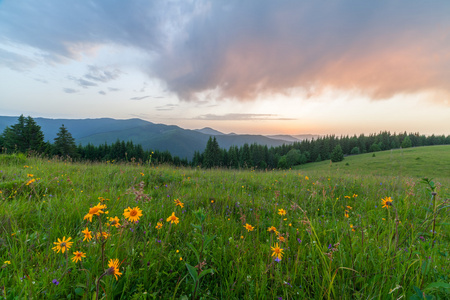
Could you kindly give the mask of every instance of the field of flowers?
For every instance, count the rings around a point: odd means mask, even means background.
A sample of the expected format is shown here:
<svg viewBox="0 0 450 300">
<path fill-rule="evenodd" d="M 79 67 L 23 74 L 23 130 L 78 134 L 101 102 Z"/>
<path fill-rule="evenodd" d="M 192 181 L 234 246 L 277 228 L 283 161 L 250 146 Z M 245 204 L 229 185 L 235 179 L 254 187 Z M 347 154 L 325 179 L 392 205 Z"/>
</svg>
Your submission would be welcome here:
<svg viewBox="0 0 450 300">
<path fill-rule="evenodd" d="M 209 170 L 134 164 L 98 163 L 92 164 L 0 155 L 0 299 L 294 299 L 450 299 L 450 219 L 449 182 L 405 177 L 346 175 L 322 171 L 265 171 Z"/>
</svg>

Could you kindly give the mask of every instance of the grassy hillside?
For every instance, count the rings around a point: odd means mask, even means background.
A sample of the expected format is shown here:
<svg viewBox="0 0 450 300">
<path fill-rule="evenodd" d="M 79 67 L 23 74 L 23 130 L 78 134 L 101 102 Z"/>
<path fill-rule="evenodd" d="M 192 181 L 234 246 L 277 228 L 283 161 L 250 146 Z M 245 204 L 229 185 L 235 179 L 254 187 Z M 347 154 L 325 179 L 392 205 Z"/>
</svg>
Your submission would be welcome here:
<svg viewBox="0 0 450 300">
<path fill-rule="evenodd" d="M 351 174 L 389 176 L 398 176 L 422 178 L 424 177 L 442 179 L 450 179 L 450 145 L 444 146 L 432 146 L 400 149 L 378 152 L 374 154 L 370 153 L 351 156 L 347 156 L 342 162 L 334 163 L 330 163 L 330 161 L 326 161 L 297 166 L 296 169 L 304 171 L 314 171 L 340 175 Z"/>
<path fill-rule="evenodd" d="M 133 164 L 86 164 L 0 154 L 0 299 L 95 299 L 96 295 L 101 299 L 395 299 L 450 298 L 450 235 L 449 173 L 436 173 L 441 183 L 424 184 L 405 167 L 401 175 L 388 172 L 393 162 L 408 167 L 407 159 L 390 160 L 388 154 L 376 153 L 378 163 L 372 171 L 355 166 L 358 157 L 346 158 L 343 164 L 307 166 L 312 169 L 262 172 L 230 170 L 209 170 Z M 444 161 L 447 154 L 438 147 L 411 150 L 433 151 L 434 160 Z M 374 171 L 386 170 L 386 176 L 374 175 Z M 370 162 L 370 157 L 360 156 L 361 160 Z M 421 153 L 420 159 L 431 160 Z"/>
</svg>

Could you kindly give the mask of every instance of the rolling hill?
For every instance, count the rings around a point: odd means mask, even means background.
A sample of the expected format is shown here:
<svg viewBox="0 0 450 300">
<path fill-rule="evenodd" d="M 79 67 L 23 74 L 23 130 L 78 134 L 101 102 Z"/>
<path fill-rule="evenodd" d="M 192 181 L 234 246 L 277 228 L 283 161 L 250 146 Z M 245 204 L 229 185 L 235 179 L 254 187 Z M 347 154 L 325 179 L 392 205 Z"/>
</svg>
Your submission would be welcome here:
<svg viewBox="0 0 450 300">
<path fill-rule="evenodd" d="M 246 143 L 250 144 L 254 143 L 271 147 L 291 143 L 294 139 L 291 137 L 284 140 L 279 137 L 277 139 L 259 135 L 224 134 L 211 128 L 205 128 L 197 130 L 189 130 L 173 125 L 157 124 L 139 119 L 118 120 L 109 118 L 89 119 L 60 119 L 34 118 L 37 124 L 41 126 L 46 141 L 53 142 L 61 125 L 65 126 L 75 139 L 77 144 L 86 145 L 90 143 L 97 146 L 104 143 L 111 144 L 118 140 L 131 141 L 136 144 L 141 144 L 144 149 L 148 149 L 164 151 L 167 150 L 173 155 L 183 158 L 191 159 L 195 151 L 203 151 L 210 136 L 215 136 L 221 148 L 227 149 L 233 145 L 241 147 Z M 0 116 L 0 132 L 3 132 L 4 128 L 16 124 L 18 117 L 14 117 Z"/>
</svg>

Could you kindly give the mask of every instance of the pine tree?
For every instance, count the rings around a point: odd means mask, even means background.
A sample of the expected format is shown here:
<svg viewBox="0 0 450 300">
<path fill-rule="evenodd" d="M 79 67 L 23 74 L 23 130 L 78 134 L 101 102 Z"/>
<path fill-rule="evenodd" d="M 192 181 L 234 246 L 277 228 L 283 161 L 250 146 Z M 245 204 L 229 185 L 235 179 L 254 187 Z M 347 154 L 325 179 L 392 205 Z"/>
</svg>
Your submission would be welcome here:
<svg viewBox="0 0 450 300">
<path fill-rule="evenodd" d="M 74 139 L 69 131 L 65 128 L 63 124 L 59 129 L 57 136 L 54 140 L 54 154 L 63 156 L 78 157 L 77 148 L 75 143 L 75 139 Z"/>
</svg>

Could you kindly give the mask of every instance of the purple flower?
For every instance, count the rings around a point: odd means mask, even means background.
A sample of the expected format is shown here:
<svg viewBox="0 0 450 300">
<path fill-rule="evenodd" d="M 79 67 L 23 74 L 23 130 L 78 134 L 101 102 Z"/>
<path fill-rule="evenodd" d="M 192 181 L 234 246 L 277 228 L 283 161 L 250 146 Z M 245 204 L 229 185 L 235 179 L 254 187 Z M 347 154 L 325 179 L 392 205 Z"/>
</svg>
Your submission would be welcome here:
<svg viewBox="0 0 450 300">
<path fill-rule="evenodd" d="M 297 238 L 297 241 L 300 243 L 302 243 L 302 240 L 299 238 Z"/>
<path fill-rule="evenodd" d="M 58 285 L 59 285 L 59 281 L 57 279 L 53 279 L 52 282 L 53 284 Z"/>
<path fill-rule="evenodd" d="M 328 249 L 331 249 L 332 247 L 331 243 L 330 245 L 329 243 Z"/>
<path fill-rule="evenodd" d="M 280 259 L 278 257 L 276 258 L 275 259 L 276 262 L 280 262 L 282 260 Z"/>
</svg>

